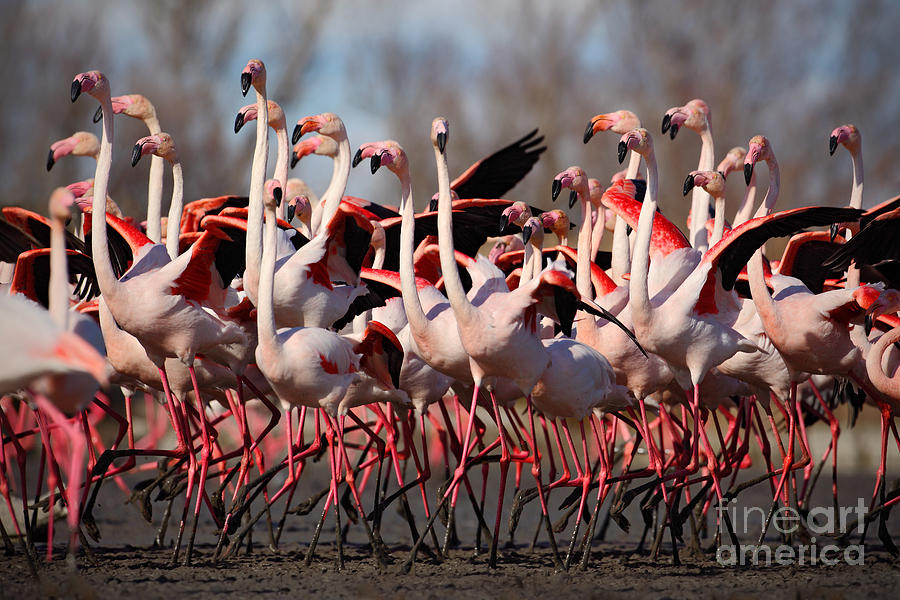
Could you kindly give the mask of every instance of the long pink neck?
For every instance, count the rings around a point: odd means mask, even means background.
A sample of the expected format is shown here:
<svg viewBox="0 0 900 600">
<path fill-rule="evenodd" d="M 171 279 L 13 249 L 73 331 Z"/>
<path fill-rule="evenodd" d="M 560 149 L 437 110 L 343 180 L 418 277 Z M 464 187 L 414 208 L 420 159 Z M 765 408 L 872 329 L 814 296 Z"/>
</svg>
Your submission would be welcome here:
<svg viewBox="0 0 900 600">
<path fill-rule="evenodd" d="M 179 255 L 179 245 L 180 227 L 183 208 L 183 178 L 182 165 L 179 159 L 176 157 L 172 164 L 173 180 L 173 190 L 167 222 L 167 232 L 166 247 L 170 258 L 174 260 Z"/>
<path fill-rule="evenodd" d="M 651 147 L 644 157 L 647 168 L 647 192 L 640 213 L 631 268 L 631 277 L 629 289 L 629 295 L 635 322 L 649 323 L 652 316 L 652 309 L 650 304 L 648 282 L 650 257 L 649 256 L 653 224 L 657 205 L 658 184 L 657 179 L 657 166 L 654 152 Z"/>
<path fill-rule="evenodd" d="M 316 233 L 328 223 L 338 210 L 347 185 L 351 165 L 350 148 L 346 133 L 342 131 L 337 138 L 332 138 L 338 145 L 337 154 L 334 161 L 332 177 L 326 190 L 320 199 L 320 210 L 313 213 L 312 228 L 313 233 Z"/>
<path fill-rule="evenodd" d="M 590 266 L 592 261 L 591 248 L 591 209 L 589 201 L 589 188 L 586 181 L 577 190 L 582 210 L 582 221 L 579 231 L 577 243 L 577 261 L 576 286 L 579 294 L 592 300 L 590 273 Z"/>
<path fill-rule="evenodd" d="M 65 225 L 64 220 L 53 216 L 51 223 L 50 252 L 50 274 L 48 296 L 49 311 L 52 319 L 64 331 L 68 329 L 69 292 L 67 261 L 66 256 Z"/>
<path fill-rule="evenodd" d="M 890 377 L 886 375 L 882 367 L 883 355 L 890 345 L 900 340 L 900 327 L 896 327 L 881 336 L 869 350 L 866 359 L 866 372 L 873 386 L 883 394 L 896 401 L 900 399 L 900 377 Z"/>
<path fill-rule="evenodd" d="M 702 187 L 694 187 L 692 193 L 691 223 L 690 230 L 690 240 L 692 247 L 703 250 L 709 246 L 707 235 L 706 224 L 709 204 L 711 197 Z M 700 132 L 701 142 L 701 151 L 697 170 L 706 171 L 714 170 L 714 147 L 710 124 Z"/>
<path fill-rule="evenodd" d="M 155 243 L 159 243 L 161 239 L 161 212 L 164 171 L 164 158 L 152 154 L 150 165 L 148 190 L 147 233 L 148 238 Z M 143 120 L 151 135 L 157 135 L 162 131 L 154 110 L 152 114 Z"/>
<path fill-rule="evenodd" d="M 246 268 L 250 281 L 258 279 L 262 249 L 262 244 L 264 180 L 266 176 L 268 155 L 268 106 L 264 84 L 260 89 L 256 89 L 257 109 L 256 141 L 252 166 L 248 206 L 247 235 L 245 252 Z"/>
<path fill-rule="evenodd" d="M 94 180 L 94 187 L 92 205 L 92 255 L 98 282 L 102 295 L 109 299 L 113 297 L 120 285 L 112 270 L 107 242 L 106 221 L 106 202 L 112 159 L 112 142 L 114 134 L 113 113 L 109 91 L 100 96 L 99 101 L 103 110 L 102 133 L 100 149 Z"/>
<path fill-rule="evenodd" d="M 724 234 L 725 214 L 725 201 L 724 197 L 715 198 L 715 211 L 713 232 L 708 244 L 712 246 L 722 239 Z"/>
<path fill-rule="evenodd" d="M 735 216 L 732 227 L 736 227 L 750 219 L 753 212 L 753 207 L 755 202 L 757 186 L 756 181 L 756 173 L 754 172 L 751 176 L 750 184 L 746 187 L 744 198 Z"/>
<path fill-rule="evenodd" d="M 414 265 L 414 232 L 415 224 L 414 207 L 408 163 L 398 175 L 401 186 L 401 205 L 400 261 L 399 266 L 403 306 L 413 335 L 422 335 L 429 323 L 422 307 L 415 282 Z"/>
<path fill-rule="evenodd" d="M 273 303 L 275 262 L 277 250 L 276 221 L 274 208 L 265 207 L 265 232 L 262 259 L 260 265 L 257 306 L 257 323 L 259 344 L 275 350 L 280 347 L 276 332 Z"/>
<path fill-rule="evenodd" d="M 434 150 L 436 159 L 439 190 L 438 216 L 439 254 L 443 278 L 447 295 L 457 319 L 460 324 L 471 322 L 476 316 L 475 309 L 467 297 L 461 282 L 455 258 L 453 242 L 452 201 L 450 191 L 450 182 L 446 156 L 436 146 Z"/>
<path fill-rule="evenodd" d="M 623 275 L 631 270 L 631 249 L 627 232 L 627 223 L 621 218 L 617 216 L 614 228 L 611 261 L 612 279 L 619 285 L 623 285 L 625 281 Z M 636 179 L 641 161 L 641 156 L 637 152 L 631 151 L 626 174 L 626 179 Z"/>
<path fill-rule="evenodd" d="M 853 182 L 850 203 L 851 208 L 862 208 L 863 196 L 863 166 L 860 143 L 851 154 L 853 169 Z M 860 281 L 860 272 L 855 262 L 849 265 L 846 274 L 846 286 L 848 289 L 859 285 Z M 852 236 L 852 231 L 848 228 L 845 232 L 845 237 L 848 241 Z"/>
<path fill-rule="evenodd" d="M 278 123 L 273 126 L 276 135 L 277 143 L 277 150 L 276 161 L 274 171 L 274 179 L 278 181 L 283 191 L 286 190 L 288 175 L 288 166 L 290 151 L 290 147 L 288 141 L 288 135 L 284 119 L 281 119 Z M 276 209 L 277 218 L 281 219 L 285 219 L 285 212 L 286 198 Z"/>
<path fill-rule="evenodd" d="M 763 248 L 759 247 L 748 263 L 748 274 L 751 294 L 754 304 L 766 330 L 771 331 L 778 327 L 779 315 L 776 304 L 771 296 L 768 288 L 765 283 L 763 260 Z M 770 174 L 770 184 L 763 203 L 758 210 L 755 216 L 760 217 L 770 214 L 778 199 L 780 184 L 780 170 L 773 154 L 766 161 Z"/>
</svg>

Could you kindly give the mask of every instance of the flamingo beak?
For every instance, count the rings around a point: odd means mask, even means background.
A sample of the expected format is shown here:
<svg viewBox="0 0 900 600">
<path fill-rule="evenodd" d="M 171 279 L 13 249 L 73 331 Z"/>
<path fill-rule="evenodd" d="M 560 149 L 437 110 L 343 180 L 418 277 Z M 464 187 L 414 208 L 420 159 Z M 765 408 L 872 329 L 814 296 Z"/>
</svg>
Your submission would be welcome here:
<svg viewBox="0 0 900 600">
<path fill-rule="evenodd" d="M 135 167 L 138 162 L 143 154 L 143 143 L 139 143 L 134 145 L 131 162 L 132 167 Z"/>
<path fill-rule="evenodd" d="M 584 132 L 583 137 L 583 144 L 587 144 L 594 135 L 594 123 L 592 119 L 588 124 Z"/>
<path fill-rule="evenodd" d="M 279 207 L 283 197 L 283 192 L 282 187 L 278 186 L 273 189 L 273 197 L 276 203 L 276 206 Z"/>
<path fill-rule="evenodd" d="M 289 224 L 293 219 L 295 214 L 296 206 L 295 204 L 289 204 L 286 208 L 286 219 Z"/>
<path fill-rule="evenodd" d="M 290 167 L 293 169 L 299 161 L 300 160 L 296 153 L 292 151 L 291 156 L 291 160 Z"/>
<path fill-rule="evenodd" d="M 234 124 L 234 133 L 238 133 L 244 124 L 244 112 L 238 112 L 235 119 Z"/>
<path fill-rule="evenodd" d="M 569 196 L 568 205 L 570 209 L 573 208 L 578 199 L 578 195 L 577 191 L 573 190 L 571 190 Z"/>
<path fill-rule="evenodd" d="M 437 199 L 433 198 L 430 200 L 429 207 L 429 212 L 433 212 L 437 211 L 439 203 Z"/>
<path fill-rule="evenodd" d="M 669 131 L 670 139 L 673 140 L 675 139 L 680 127 L 677 123 L 672 123 Z"/>
<path fill-rule="evenodd" d="M 685 180 L 683 186 L 683 196 L 687 196 L 694 187 L 694 174 L 689 174 Z"/>
<path fill-rule="evenodd" d="M 103 116 L 103 111 L 102 106 L 98 107 L 94 114 L 92 118 L 92 122 L 96 124 L 97 123 L 101 121 Z"/>
<path fill-rule="evenodd" d="M 501 234 L 504 233 L 508 226 L 509 222 L 509 215 L 504 212 L 500 217 L 500 225 L 499 230 Z"/>
<path fill-rule="evenodd" d="M 617 148 L 617 153 L 618 163 L 621 164 L 623 163 L 628 150 L 626 141 L 620 141 Z"/>
<path fill-rule="evenodd" d="M 444 154 L 447 140 L 447 132 L 440 132 L 436 134 L 436 137 L 438 148 L 441 154 Z"/>
<path fill-rule="evenodd" d="M 370 165 L 371 173 L 374 174 L 377 172 L 381 165 L 381 154 L 373 154 L 370 160 Z"/>
<path fill-rule="evenodd" d="M 837 136 L 831 136 L 829 140 L 829 155 L 833 155 L 837 148 L 838 143 L 838 139 Z"/>
<path fill-rule="evenodd" d="M 299 141 L 300 137 L 311 131 L 319 131 L 320 126 L 314 118 L 308 118 L 298 123 L 295 127 L 292 133 L 292 143 L 295 144 Z"/>
<path fill-rule="evenodd" d="M 667 113 L 663 116 L 661 128 L 661 133 L 666 134 L 670 127 L 671 123 L 671 115 Z"/>
<path fill-rule="evenodd" d="M 527 226 L 522 228 L 522 232 L 521 233 L 523 244 L 527 244 L 533 234 L 533 230 L 531 226 Z M 502 228 L 501 231 L 502 233 Z"/>
<path fill-rule="evenodd" d="M 81 82 L 78 78 L 72 82 L 70 92 L 71 101 L 74 103 L 80 95 L 82 90 L 81 89 Z"/>
<path fill-rule="evenodd" d="M 352 167 L 356 167 L 361 162 L 363 158 L 362 153 L 362 148 L 359 148 L 355 154 L 352 160 Z"/>
<path fill-rule="evenodd" d="M 241 87 L 242 95 L 246 96 L 248 92 L 251 85 L 252 80 L 252 76 L 250 72 L 241 72 Z"/>
<path fill-rule="evenodd" d="M 562 188 L 562 182 L 558 179 L 554 179 L 552 183 L 551 192 L 552 201 L 555 202 L 561 192 Z"/>
<path fill-rule="evenodd" d="M 864 327 L 865 335 L 868 337 L 873 327 L 874 319 L 871 313 L 865 315 Z"/>
<path fill-rule="evenodd" d="M 744 176 L 746 185 L 749 185 L 753 174 L 754 163 L 744 163 Z"/>
<path fill-rule="evenodd" d="M 54 150 L 51 148 L 49 151 L 48 157 L 47 159 L 46 168 L 48 172 L 51 170 L 55 163 L 54 154 Z"/>
</svg>

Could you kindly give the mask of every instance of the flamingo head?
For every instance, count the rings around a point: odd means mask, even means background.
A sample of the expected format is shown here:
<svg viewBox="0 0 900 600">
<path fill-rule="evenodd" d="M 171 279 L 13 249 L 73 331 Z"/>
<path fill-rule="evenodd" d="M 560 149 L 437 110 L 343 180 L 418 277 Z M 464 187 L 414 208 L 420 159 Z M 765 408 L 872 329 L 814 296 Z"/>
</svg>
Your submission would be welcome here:
<svg viewBox="0 0 900 600">
<path fill-rule="evenodd" d="M 433 212 L 437 211 L 439 203 L 440 193 L 435 193 L 432 197 L 429 204 L 429 211 Z M 455 202 L 460 199 L 456 191 L 452 187 L 450 191 L 451 203 Z"/>
<path fill-rule="evenodd" d="M 316 115 L 309 116 L 299 120 L 293 131 L 292 138 L 292 143 L 296 144 L 303 135 L 312 132 L 318 132 L 322 135 L 332 138 L 336 141 L 341 141 L 346 138 L 346 130 L 343 121 L 334 113 L 327 112 Z"/>
<path fill-rule="evenodd" d="M 701 99 L 693 99 L 683 106 L 670 108 L 665 114 L 662 121 L 662 133 L 664 134 L 668 131 L 670 138 L 674 140 L 680 127 L 687 127 L 699 134 L 708 129 L 710 124 L 711 116 L 710 110 L 707 104 Z"/>
<path fill-rule="evenodd" d="M 99 153 L 99 141 L 93 133 L 80 131 L 67 138 L 62 139 L 55 142 L 51 145 L 47 160 L 47 170 L 50 171 L 57 160 L 69 154 L 77 156 L 91 156 L 96 157 Z"/>
<path fill-rule="evenodd" d="M 169 133 L 162 132 L 155 135 L 146 136 L 138 140 L 133 148 L 132 157 L 132 166 L 136 166 L 142 156 L 149 154 L 159 156 L 171 163 L 177 162 L 177 153 L 173 138 Z"/>
<path fill-rule="evenodd" d="M 543 245 L 543 237 L 544 227 L 541 219 L 532 216 L 532 217 L 527 218 L 522 226 L 522 239 L 524 244 L 527 244 L 530 240 L 533 246 L 540 251 Z"/>
<path fill-rule="evenodd" d="M 829 152 L 832 156 L 837 148 L 838 144 L 843 145 L 851 154 L 859 152 L 861 145 L 861 135 L 857 127 L 852 124 L 848 124 L 835 128 L 832 132 L 829 141 Z"/>
<path fill-rule="evenodd" d="M 753 168 L 755 164 L 761 160 L 766 161 L 771 160 L 774 156 L 769 140 L 765 136 L 757 135 L 749 140 L 748 149 L 744 161 L 744 173 L 746 185 L 749 185 L 753 174 Z"/>
<path fill-rule="evenodd" d="M 383 226 L 377 221 L 372 221 L 373 229 L 370 240 L 370 246 L 375 249 L 381 249 L 385 248 L 386 242 L 386 234 Z"/>
<path fill-rule="evenodd" d="M 234 124 L 234 130 L 237 134 L 243 126 L 247 123 L 258 119 L 258 112 L 256 103 L 252 103 L 241 108 L 237 113 Z M 278 103 L 272 100 L 267 100 L 268 125 L 274 129 L 278 129 L 285 126 L 285 119 L 283 111 Z"/>
<path fill-rule="evenodd" d="M 883 289 L 879 286 L 869 285 L 863 285 L 853 291 L 853 299 L 865 312 L 865 318 L 864 322 L 866 336 L 870 333 L 875 320 L 879 315 L 896 313 L 900 308 L 900 292 L 894 289 Z"/>
<path fill-rule="evenodd" d="M 601 199 L 602 195 L 605 190 L 601 182 L 595 178 L 588 178 L 588 184 L 589 198 L 591 203 L 595 208 L 602 206 Z"/>
<path fill-rule="evenodd" d="M 589 186 L 587 177 L 583 169 L 578 166 L 572 166 L 556 175 L 552 183 L 551 194 L 552 200 L 555 201 L 563 189 L 570 189 L 569 206 L 571 208 L 577 200 L 578 194 L 582 194 L 583 198 L 587 199 Z"/>
<path fill-rule="evenodd" d="M 283 194 L 283 190 L 278 180 L 270 179 L 264 183 L 264 203 L 266 209 L 274 210 L 281 202 Z"/>
<path fill-rule="evenodd" d="M 99 100 L 105 95 L 108 97 L 110 90 L 108 79 L 99 71 L 91 71 L 80 73 L 74 78 L 71 87 L 70 95 L 72 102 L 75 102 L 82 92 L 87 93 Z"/>
<path fill-rule="evenodd" d="M 293 220 L 295 216 L 303 223 L 309 223 L 311 219 L 311 204 L 308 196 L 302 194 L 291 197 L 287 205 L 286 216 L 289 223 Z"/>
<path fill-rule="evenodd" d="M 728 151 L 725 157 L 720 162 L 717 167 L 717 170 L 726 178 L 729 173 L 741 169 L 745 159 L 747 152 L 745 148 L 738 146 Z"/>
<path fill-rule="evenodd" d="M 585 144 L 598 132 L 611 131 L 620 135 L 624 134 L 633 129 L 641 126 L 640 120 L 632 111 L 626 110 L 619 110 L 614 112 L 595 115 L 590 121 L 584 133 L 583 140 Z"/>
<path fill-rule="evenodd" d="M 443 117 L 438 117 L 433 120 L 431 130 L 431 140 L 434 147 L 438 149 L 442 155 L 445 151 L 446 145 L 449 135 L 449 123 L 447 119 Z"/>
<path fill-rule="evenodd" d="M 527 204 L 521 201 L 516 201 L 502 211 L 500 219 L 500 233 L 504 232 L 510 223 L 518 226 L 523 227 L 528 218 L 531 217 L 531 211 Z"/>
<path fill-rule="evenodd" d="M 567 239 L 570 226 L 570 221 L 568 215 L 563 211 L 559 209 L 555 209 L 541 214 L 541 220 L 544 227 L 554 233 L 561 241 Z"/>
<path fill-rule="evenodd" d="M 76 203 L 78 203 L 78 200 L 88 194 L 88 192 L 92 191 L 94 182 L 93 178 L 92 178 L 72 183 L 65 187 L 72 193 Z M 78 208 L 81 208 L 80 204 Z"/>
<path fill-rule="evenodd" d="M 621 138 L 618 145 L 618 160 L 621 165 L 626 155 L 629 150 L 634 151 L 646 158 L 653 150 L 652 139 L 648 131 L 644 128 L 635 128 L 624 134 Z"/>
<path fill-rule="evenodd" d="M 75 197 L 72 191 L 65 187 L 59 187 L 54 190 L 51 195 L 49 201 L 49 213 L 52 219 L 65 222 L 71 218 L 73 207 L 77 207 L 75 201 Z"/>
<path fill-rule="evenodd" d="M 385 166 L 399 176 L 408 171 L 408 163 L 406 154 L 402 147 L 396 141 L 390 140 L 386 141 L 367 143 L 360 146 L 353 158 L 352 164 L 355 168 L 363 159 L 369 158 L 371 173 L 376 173 L 381 166 Z"/>
<path fill-rule="evenodd" d="M 690 172 L 684 181 L 683 190 L 683 195 L 687 196 L 693 188 L 698 187 L 702 188 L 716 199 L 723 198 L 725 193 L 725 177 L 721 172 L 715 171 L 700 171 L 696 170 Z"/>
<path fill-rule="evenodd" d="M 242 71 L 241 76 L 241 87 L 242 95 L 246 96 L 252 84 L 257 91 L 261 92 L 266 81 L 266 69 L 263 61 L 256 59 L 250 59 Z"/>
<path fill-rule="evenodd" d="M 125 95 L 112 97 L 111 102 L 114 115 L 121 114 L 141 120 L 153 119 L 156 118 L 156 111 L 154 106 L 146 97 L 141 94 L 129 94 Z M 92 120 L 95 124 L 102 119 L 102 107 L 99 107 L 95 113 Z"/>
</svg>

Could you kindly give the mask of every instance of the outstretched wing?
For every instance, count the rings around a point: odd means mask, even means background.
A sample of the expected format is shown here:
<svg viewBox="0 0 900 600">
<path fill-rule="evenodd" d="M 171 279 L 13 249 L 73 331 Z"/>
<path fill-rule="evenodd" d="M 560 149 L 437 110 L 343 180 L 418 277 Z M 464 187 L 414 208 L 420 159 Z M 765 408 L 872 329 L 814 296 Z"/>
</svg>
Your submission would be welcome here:
<svg viewBox="0 0 900 600">
<path fill-rule="evenodd" d="M 547 147 L 539 145 L 544 141 L 543 136 L 535 137 L 538 132 L 537 128 L 518 140 L 472 165 L 451 183 L 451 187 L 457 194 L 460 199 L 475 198 L 500 198 L 516 185 L 532 168 Z"/>
</svg>

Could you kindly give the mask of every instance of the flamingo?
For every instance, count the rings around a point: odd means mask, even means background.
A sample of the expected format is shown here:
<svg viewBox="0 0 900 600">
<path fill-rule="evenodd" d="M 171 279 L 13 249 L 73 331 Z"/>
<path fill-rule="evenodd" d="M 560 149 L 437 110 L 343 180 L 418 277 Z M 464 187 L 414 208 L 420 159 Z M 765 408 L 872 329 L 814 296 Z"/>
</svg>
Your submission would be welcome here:
<svg viewBox="0 0 900 600">
<path fill-rule="evenodd" d="M 86 156 L 97 159 L 99 154 L 100 144 L 99 140 L 93 133 L 82 131 L 78 131 L 67 138 L 64 138 L 51 144 L 46 165 L 48 171 L 50 171 L 56 162 L 61 158 L 68 155 L 77 156 Z"/>
<path fill-rule="evenodd" d="M 276 160 L 274 178 L 282 188 L 286 190 L 288 169 L 288 159 L 290 152 L 285 115 L 279 104 L 272 100 L 267 100 L 268 125 L 275 131 L 277 141 Z M 258 119 L 258 105 L 254 103 L 242 107 L 237 113 L 234 124 L 234 132 L 238 133 L 245 123 Z M 276 212 L 279 219 L 283 219 L 285 215 L 285 206 L 280 202 Z M 289 200 L 293 196 L 287 196 Z"/>
<path fill-rule="evenodd" d="M 732 227 L 736 227 L 744 223 L 752 217 L 756 193 L 756 177 L 754 173 L 749 184 L 746 187 L 744 197 L 732 222 Z M 737 146 L 729 150 L 725 156 L 715 169 L 725 178 L 733 171 L 742 171 L 744 162 L 747 151 L 744 147 Z"/>
</svg>

